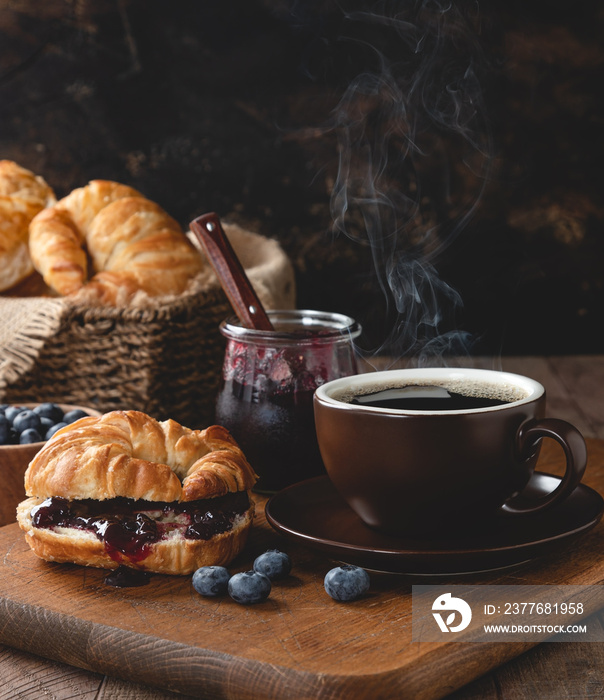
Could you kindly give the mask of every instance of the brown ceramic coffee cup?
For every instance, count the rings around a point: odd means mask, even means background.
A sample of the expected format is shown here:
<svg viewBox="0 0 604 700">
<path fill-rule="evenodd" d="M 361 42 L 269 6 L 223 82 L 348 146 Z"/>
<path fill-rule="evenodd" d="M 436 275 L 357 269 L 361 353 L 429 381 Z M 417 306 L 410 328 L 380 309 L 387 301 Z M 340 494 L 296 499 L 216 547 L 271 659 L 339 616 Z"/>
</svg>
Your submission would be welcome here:
<svg viewBox="0 0 604 700">
<path fill-rule="evenodd" d="M 339 493 L 368 526 L 395 534 L 421 534 L 459 525 L 479 524 L 482 519 L 495 515 L 518 517 L 548 508 L 566 498 L 581 481 L 587 461 L 585 441 L 577 428 L 559 419 L 545 418 L 545 387 L 528 377 L 499 371 L 472 369 L 427 368 L 374 372 L 338 379 L 325 384 L 315 391 L 314 406 L 318 441 L 327 473 Z M 552 493 L 532 499 L 522 493 L 535 469 L 543 437 L 553 438 L 563 447 L 566 457 L 566 472 Z"/>
</svg>

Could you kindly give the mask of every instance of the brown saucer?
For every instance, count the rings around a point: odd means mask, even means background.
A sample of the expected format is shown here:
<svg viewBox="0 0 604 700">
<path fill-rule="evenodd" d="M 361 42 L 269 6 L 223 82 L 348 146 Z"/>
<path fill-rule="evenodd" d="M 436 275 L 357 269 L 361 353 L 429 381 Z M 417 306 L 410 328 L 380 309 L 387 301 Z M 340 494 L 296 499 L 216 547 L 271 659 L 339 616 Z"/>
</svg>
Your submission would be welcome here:
<svg viewBox="0 0 604 700">
<path fill-rule="evenodd" d="M 604 510 L 604 501 L 598 493 L 583 484 L 579 485 L 566 501 L 540 513 L 514 517 L 495 515 L 476 530 L 451 530 L 436 539 L 401 538 L 380 533 L 367 527 L 338 494 L 327 476 L 321 476 L 290 486 L 271 497 L 266 506 L 266 518 L 275 529 L 290 538 L 308 546 L 325 551 L 335 558 L 373 570 L 418 575 L 457 574 L 492 570 L 518 564 L 548 553 L 568 544 L 597 524 Z M 558 485 L 559 478 L 536 472 L 527 487 L 536 495 L 546 494 Z"/>
</svg>

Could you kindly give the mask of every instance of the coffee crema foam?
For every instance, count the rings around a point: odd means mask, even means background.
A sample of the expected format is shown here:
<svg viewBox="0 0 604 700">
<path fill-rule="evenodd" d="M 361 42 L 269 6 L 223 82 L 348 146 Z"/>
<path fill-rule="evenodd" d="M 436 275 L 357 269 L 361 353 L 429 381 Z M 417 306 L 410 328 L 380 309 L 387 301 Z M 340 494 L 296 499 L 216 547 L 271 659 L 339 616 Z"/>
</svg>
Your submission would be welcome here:
<svg viewBox="0 0 604 700">
<path fill-rule="evenodd" d="M 431 388 L 441 389 L 470 398 L 500 401 L 504 404 L 509 404 L 526 398 L 530 395 L 527 390 L 517 385 L 502 383 L 494 383 L 464 379 L 454 380 L 419 380 L 413 382 L 389 381 L 378 382 L 363 386 L 351 387 L 332 393 L 332 398 L 343 403 L 352 403 L 355 399 L 390 390 L 400 390 L 416 388 Z"/>
</svg>

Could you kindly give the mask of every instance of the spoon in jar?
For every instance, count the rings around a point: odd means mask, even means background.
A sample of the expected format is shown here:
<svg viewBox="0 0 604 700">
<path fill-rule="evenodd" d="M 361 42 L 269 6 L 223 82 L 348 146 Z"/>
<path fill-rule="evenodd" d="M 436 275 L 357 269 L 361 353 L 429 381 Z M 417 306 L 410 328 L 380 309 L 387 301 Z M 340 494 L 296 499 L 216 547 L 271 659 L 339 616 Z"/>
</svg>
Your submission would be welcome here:
<svg viewBox="0 0 604 700">
<path fill-rule="evenodd" d="M 252 329 L 270 331 L 274 328 L 230 242 L 227 237 L 216 213 L 211 212 L 194 219 L 190 224 L 191 230 L 198 240 L 215 272 L 221 285 L 243 327 Z"/>
</svg>

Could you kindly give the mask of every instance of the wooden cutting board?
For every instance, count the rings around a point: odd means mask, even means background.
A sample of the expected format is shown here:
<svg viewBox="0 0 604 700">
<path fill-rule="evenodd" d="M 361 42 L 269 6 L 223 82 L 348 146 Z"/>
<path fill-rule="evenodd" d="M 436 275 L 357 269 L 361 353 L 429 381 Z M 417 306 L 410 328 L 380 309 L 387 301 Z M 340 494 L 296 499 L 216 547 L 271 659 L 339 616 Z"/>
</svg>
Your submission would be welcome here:
<svg viewBox="0 0 604 700">
<path fill-rule="evenodd" d="M 205 599 L 194 592 L 189 577 L 154 576 L 146 587 L 116 590 L 103 584 L 104 571 L 42 562 L 30 552 L 16 523 L 0 528 L 0 643 L 90 670 L 199 697 L 246 698 L 412 698 L 416 700 L 442 697 L 535 645 L 508 643 L 411 643 L 411 585 L 428 582 L 401 575 L 373 574 L 369 596 L 349 604 L 333 602 L 323 591 L 323 576 L 335 563 L 322 554 L 285 540 L 265 523 L 262 503 L 246 550 L 231 567 L 232 572 L 249 569 L 255 556 L 270 547 L 289 551 L 295 566 L 289 579 L 275 583 L 269 600 L 256 606 L 240 606 L 229 598 Z M 518 584 L 604 584 L 604 521 L 569 547 L 504 572 L 440 579 L 435 583 Z M 592 440 L 588 441 L 589 465 L 585 483 L 604 493 L 604 442 Z M 538 468 L 555 473 L 562 462 L 557 448 L 546 449 Z"/>
</svg>

